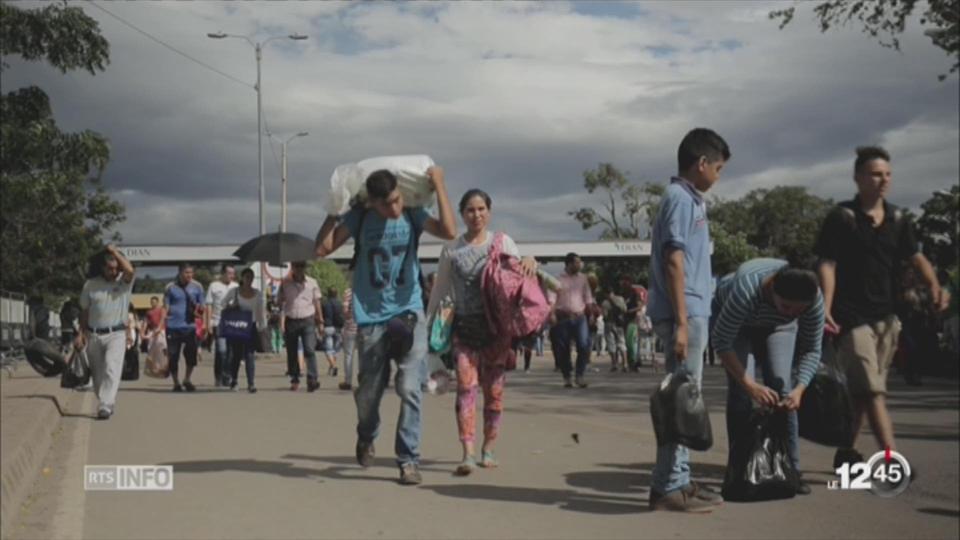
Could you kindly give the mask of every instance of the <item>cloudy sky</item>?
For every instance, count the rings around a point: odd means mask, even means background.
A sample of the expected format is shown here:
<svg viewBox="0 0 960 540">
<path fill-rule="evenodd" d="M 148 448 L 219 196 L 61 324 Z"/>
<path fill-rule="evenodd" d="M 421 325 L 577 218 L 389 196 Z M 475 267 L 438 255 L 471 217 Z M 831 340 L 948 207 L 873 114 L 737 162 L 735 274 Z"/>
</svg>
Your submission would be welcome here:
<svg viewBox="0 0 960 540">
<path fill-rule="evenodd" d="M 808 5 L 799 7 L 795 22 L 783 31 L 766 14 L 783 2 L 549 2 L 545 3 L 127 2 L 72 2 L 98 21 L 110 47 L 110 63 L 104 73 L 61 73 L 43 64 L 24 64 L 13 57 L 1 83 L 3 92 L 31 83 L 48 91 L 58 123 L 66 130 L 94 129 L 110 139 L 113 153 L 104 183 L 127 207 L 127 221 L 119 228 L 125 243 L 233 243 L 258 233 L 257 190 L 256 66 L 252 47 L 240 39 L 209 40 L 207 32 L 244 34 L 256 41 L 296 32 L 309 36 L 308 41 L 274 40 L 265 46 L 262 64 L 264 117 L 270 130 L 285 137 L 303 130 L 311 134 L 289 144 L 289 229 L 312 237 L 321 223 L 329 178 L 336 165 L 378 155 L 427 153 L 445 167 L 452 199 L 474 186 L 486 189 L 494 199 L 494 225 L 521 240 L 595 239 L 600 231 L 583 231 L 566 212 L 590 202 L 582 186 L 582 171 L 610 161 L 639 181 L 666 181 L 675 170 L 676 147 L 685 132 L 698 125 L 714 128 L 730 142 L 734 156 L 714 192 L 724 198 L 737 197 L 755 188 L 802 184 L 821 197 L 847 197 L 854 191 L 851 176 L 854 146 L 878 142 L 893 152 L 893 202 L 913 207 L 960 178 L 957 76 L 938 82 L 952 61 L 923 35 L 915 18 L 902 38 L 902 52 L 883 48 L 855 27 L 820 34 Z M 264 142 L 267 229 L 276 231 L 280 218 L 280 144 Z M 41 4 L 17 1 L 23 9 Z"/>
</svg>

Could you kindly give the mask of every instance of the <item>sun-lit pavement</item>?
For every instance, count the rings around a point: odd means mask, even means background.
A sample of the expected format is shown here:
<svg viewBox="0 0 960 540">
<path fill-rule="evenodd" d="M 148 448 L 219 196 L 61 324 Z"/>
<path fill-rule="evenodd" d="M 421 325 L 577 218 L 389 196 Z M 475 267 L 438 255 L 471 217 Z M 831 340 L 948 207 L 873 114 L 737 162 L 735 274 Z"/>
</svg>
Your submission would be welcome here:
<svg viewBox="0 0 960 540">
<path fill-rule="evenodd" d="M 451 474 L 460 458 L 452 394 L 425 397 L 422 486 L 400 487 L 393 457 L 393 434 L 399 401 L 391 388 L 385 396 L 376 465 L 364 471 L 353 460 L 355 411 L 351 394 L 336 389 L 335 379 L 324 376 L 318 393 L 289 392 L 279 358 L 259 362 L 257 395 L 213 389 L 210 362 L 200 365 L 196 394 L 172 394 L 166 381 L 145 379 L 122 386 L 116 416 L 105 423 L 82 417 L 64 417 L 66 435 L 56 439 L 29 506 L 21 514 L 14 534 L 19 538 L 153 539 L 158 538 L 921 538 L 957 538 L 960 519 L 958 511 L 958 383 L 928 378 L 924 387 L 905 387 L 893 376 L 891 402 L 902 452 L 920 472 L 919 479 L 900 497 L 885 500 L 868 493 L 827 491 L 833 450 L 801 442 L 804 476 L 813 486 L 813 495 L 783 501 L 746 504 L 728 503 L 707 517 L 647 512 L 648 487 L 655 450 L 647 398 L 658 379 L 648 367 L 639 374 L 610 374 L 601 359 L 587 389 L 564 389 L 549 357 L 535 359 L 533 372 L 508 374 L 503 425 L 497 454 L 502 466 L 459 479 Z M 83 492 L 82 465 L 172 464 L 176 484 L 172 492 Z M 694 476 L 719 490 L 727 452 L 722 404 L 725 384 L 722 367 L 706 367 L 704 382 L 716 443 L 709 452 L 693 452 Z M 871 449 L 872 439 L 863 437 L 860 448 Z M 93 400 L 87 398 L 84 412 L 93 412 Z"/>
</svg>

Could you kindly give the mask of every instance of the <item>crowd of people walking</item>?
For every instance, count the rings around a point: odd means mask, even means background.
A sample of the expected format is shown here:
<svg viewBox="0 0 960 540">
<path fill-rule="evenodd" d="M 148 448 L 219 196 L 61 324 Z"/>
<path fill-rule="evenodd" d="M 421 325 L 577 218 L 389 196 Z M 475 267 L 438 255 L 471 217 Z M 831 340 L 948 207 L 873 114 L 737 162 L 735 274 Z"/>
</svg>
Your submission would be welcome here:
<svg viewBox="0 0 960 540">
<path fill-rule="evenodd" d="M 401 405 L 393 444 L 402 485 L 420 484 L 422 398 L 429 372 L 426 358 L 452 304 L 448 351 L 440 351 L 456 374 L 455 417 L 463 455 L 453 474 L 464 476 L 500 464 L 494 450 L 505 414 L 507 374 L 523 355 L 525 372 L 534 353 L 543 354 L 543 337 L 548 334 L 563 387 L 587 389 L 587 367 L 596 344 L 610 355 L 610 371 L 635 371 L 644 363 L 672 374 L 684 370 L 699 383 L 710 343 L 728 373 L 726 420 L 731 447 L 755 405 L 786 411 L 789 421 L 789 459 L 800 470 L 797 410 L 822 361 L 825 333 L 832 338 L 838 364 L 847 375 L 858 414 L 854 434 L 867 419 L 881 449 L 897 448 L 886 404 L 887 376 L 897 346 L 905 297 L 898 295 L 898 268 L 905 263 L 915 269 L 914 280 L 924 284 L 927 297 L 907 297 L 909 310 L 945 309 L 950 300 L 926 258 L 919 252 L 911 220 L 885 199 L 892 179 L 889 154 L 879 147 L 858 148 L 854 166 L 855 197 L 836 206 L 825 219 L 816 248 L 819 261 L 813 268 L 775 258 L 744 261 L 735 273 L 715 279 L 711 267 L 711 238 L 704 195 L 718 182 L 732 152 L 724 139 L 711 129 L 690 130 L 679 144 L 677 174 L 666 188 L 653 224 L 648 289 L 638 288 L 629 272 L 598 292 L 576 252 L 566 255 L 562 274 L 548 277 L 533 258 L 524 256 L 511 236 L 492 227 L 494 199 L 480 188 L 466 191 L 457 208 L 466 231 L 460 235 L 441 167 L 430 167 L 427 177 L 436 193 L 437 215 L 406 206 L 395 175 L 382 169 L 366 178 L 367 201 L 342 215 L 328 215 L 316 236 L 316 257 L 325 258 L 352 238 L 355 252 L 349 289 L 324 291 L 306 272 L 306 261 L 294 261 L 275 298 L 275 309 L 265 305 L 251 269 L 243 269 L 237 285 L 233 266 L 225 265 L 204 294 L 189 264 L 181 264 L 176 278 L 152 304 L 140 331 L 144 352 L 162 345 L 173 392 L 193 392 L 199 341 L 213 339 L 213 384 L 237 390 L 240 362 L 245 363 L 248 392 L 256 392 L 255 335 L 269 328 L 273 349 L 283 342 L 291 391 L 297 391 L 304 376 L 308 393 L 321 387 L 316 351 L 324 351 L 328 376 L 339 377 L 337 351 L 343 351 L 341 390 L 352 390 L 357 412 L 355 458 L 363 468 L 372 465 L 381 425 L 380 404 L 392 377 Z M 101 419 L 115 413 L 134 267 L 115 248 L 109 247 L 91 264 L 91 274 L 80 296 L 80 323 L 74 346 L 88 348 Z M 656 448 L 649 503 L 652 509 L 700 513 L 715 510 L 724 498 L 691 480 L 690 450 L 680 444 L 661 444 Z M 496 278 L 506 259 L 513 270 L 535 307 L 544 307 L 523 336 L 504 334 L 515 314 L 494 313 Z M 436 274 L 424 280 L 416 253 L 422 232 L 444 241 Z M 836 454 L 835 465 L 862 460 L 854 439 Z M 482 393 L 482 438 L 478 445 L 476 410 Z M 663 356 L 655 354 L 655 341 L 662 344 Z M 181 380 L 179 362 L 182 355 L 186 369 Z M 797 492 L 810 493 L 802 482 Z"/>
</svg>

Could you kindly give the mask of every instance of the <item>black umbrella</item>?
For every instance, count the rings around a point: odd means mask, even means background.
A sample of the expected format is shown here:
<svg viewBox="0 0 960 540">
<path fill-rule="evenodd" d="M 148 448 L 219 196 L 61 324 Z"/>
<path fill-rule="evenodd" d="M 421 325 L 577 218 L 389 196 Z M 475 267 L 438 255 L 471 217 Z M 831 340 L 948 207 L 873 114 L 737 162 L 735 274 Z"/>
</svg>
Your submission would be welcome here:
<svg viewBox="0 0 960 540">
<path fill-rule="evenodd" d="M 233 254 L 245 262 L 266 262 L 275 266 L 282 266 L 285 262 L 298 261 L 308 261 L 314 258 L 315 245 L 313 240 L 296 233 L 269 233 L 254 238 L 246 242 L 236 250 Z"/>
</svg>

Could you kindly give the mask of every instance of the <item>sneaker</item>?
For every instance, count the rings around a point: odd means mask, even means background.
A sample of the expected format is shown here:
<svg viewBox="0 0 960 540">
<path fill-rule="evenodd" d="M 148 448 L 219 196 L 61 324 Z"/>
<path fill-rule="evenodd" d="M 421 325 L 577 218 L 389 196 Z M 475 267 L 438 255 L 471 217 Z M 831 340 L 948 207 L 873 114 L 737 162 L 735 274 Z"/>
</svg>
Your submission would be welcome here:
<svg viewBox="0 0 960 540">
<path fill-rule="evenodd" d="M 252 386 L 248 386 L 248 392 L 252 394 L 257 393 L 258 390 L 257 389 L 255 386 L 251 385 Z"/>
<path fill-rule="evenodd" d="M 863 455 L 854 449 L 850 448 L 841 448 L 836 451 L 833 462 L 834 469 L 840 468 L 845 463 L 855 464 L 865 461 Z"/>
<path fill-rule="evenodd" d="M 358 440 L 356 446 L 355 453 L 358 464 L 365 468 L 369 467 L 373 464 L 375 456 L 375 448 L 373 442 L 365 442 L 361 440 Z"/>
<path fill-rule="evenodd" d="M 97 420 L 107 420 L 112 416 L 113 412 L 111 408 L 107 406 L 104 406 L 99 408 L 97 415 Z"/>
<path fill-rule="evenodd" d="M 569 377 L 565 377 L 564 380 L 564 387 L 567 388 L 572 388 L 573 386 L 573 384 L 570 378 Z"/>
<path fill-rule="evenodd" d="M 575 383 L 577 387 L 582 388 L 587 388 L 588 386 L 583 377 L 584 376 L 577 376 L 575 380 Z"/>
<path fill-rule="evenodd" d="M 238 390 L 238 383 L 236 382 L 232 382 L 229 386 L 230 391 L 237 392 Z"/>
<path fill-rule="evenodd" d="M 183 392 L 183 388 L 181 384 L 179 383 L 175 383 L 173 387 L 172 391 L 177 393 L 182 392 Z"/>
<path fill-rule="evenodd" d="M 352 387 L 351 383 L 346 382 L 343 382 L 339 383 L 338 388 L 341 390 L 350 390 L 353 388 Z"/>
<path fill-rule="evenodd" d="M 688 498 L 695 499 L 700 501 L 707 502 L 715 506 L 719 506 L 723 504 L 724 500 L 721 495 L 701 486 L 694 481 L 690 481 L 688 485 L 682 489 Z"/>
<path fill-rule="evenodd" d="M 292 382 L 291 383 L 290 390 L 295 392 L 296 391 L 299 389 L 299 381 L 294 381 Z"/>
<path fill-rule="evenodd" d="M 651 510 L 658 510 L 691 513 L 707 513 L 712 512 L 714 505 L 690 496 L 681 489 L 675 490 L 670 493 L 665 495 L 651 489 L 650 493 L 649 506 Z"/>
<path fill-rule="evenodd" d="M 318 389 L 320 388 L 320 384 L 318 380 L 314 379 L 308 379 L 307 384 L 307 391 L 309 392 L 313 392 Z"/>
<path fill-rule="evenodd" d="M 197 389 L 196 388 L 191 381 L 184 381 L 183 384 L 184 389 L 188 392 L 193 392 Z"/>
<path fill-rule="evenodd" d="M 809 495 L 812 491 L 809 485 L 801 478 L 799 481 L 796 492 L 799 495 Z"/>
<path fill-rule="evenodd" d="M 401 466 L 400 471 L 400 478 L 399 483 L 402 485 L 418 485 L 423 481 L 417 465 L 413 463 L 408 463 Z"/>
</svg>

